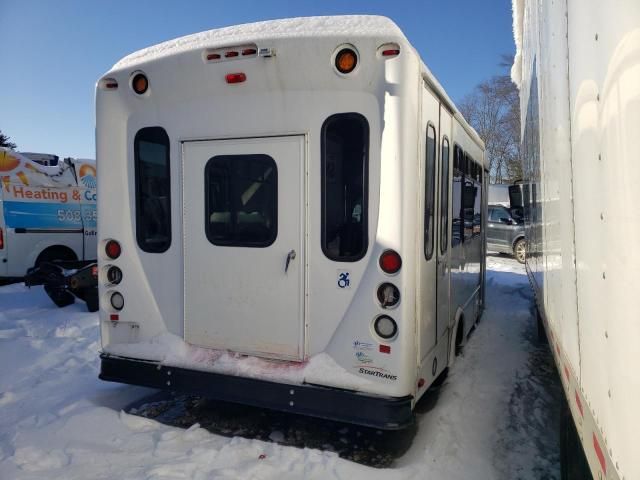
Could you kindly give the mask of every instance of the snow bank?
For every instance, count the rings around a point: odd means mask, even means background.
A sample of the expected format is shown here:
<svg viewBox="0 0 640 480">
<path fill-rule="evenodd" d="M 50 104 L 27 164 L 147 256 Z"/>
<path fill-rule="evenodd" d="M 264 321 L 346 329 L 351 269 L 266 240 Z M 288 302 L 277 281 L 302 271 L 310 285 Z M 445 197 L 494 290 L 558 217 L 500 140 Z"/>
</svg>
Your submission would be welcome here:
<svg viewBox="0 0 640 480">
<path fill-rule="evenodd" d="M 300 38 L 336 36 L 347 36 L 353 38 L 372 35 L 378 37 L 385 37 L 389 39 L 405 39 L 404 35 L 394 22 L 384 16 L 354 15 L 352 16 L 328 16 L 306 17 L 265 21 L 221 28 L 185 36 L 137 51 L 125 57 L 114 65 L 113 70 L 128 68 L 134 65 L 190 50 L 241 44 L 247 42 L 255 42 L 286 38 Z"/>
<path fill-rule="evenodd" d="M 528 365 L 531 347 L 524 334 L 535 324 L 531 316 L 531 295 L 523 268 L 508 257 L 489 257 L 487 310 L 439 393 L 430 394 L 417 406 L 418 430 L 410 449 L 392 469 L 377 470 L 344 460 L 335 453 L 307 448 L 293 448 L 266 441 L 237 437 L 229 438 L 209 433 L 196 422 L 186 431 L 122 412 L 123 407 L 150 395 L 152 390 L 98 381 L 98 319 L 80 304 L 57 310 L 40 287 L 29 290 L 22 285 L 0 287 L 0 479 L 52 479 L 225 479 L 254 478 L 279 480 L 320 479 L 476 479 L 519 478 L 524 479 L 557 478 L 557 462 L 545 436 L 555 436 L 539 404 L 544 392 L 536 385 L 527 396 L 518 396 L 522 381 L 538 369 L 540 364 Z M 334 366 L 322 358 L 306 367 L 305 375 Z M 176 339 L 164 338 L 174 355 L 182 351 Z M 246 365 L 222 354 L 216 361 L 230 362 L 236 368 Z M 518 414 L 522 405 L 531 406 L 531 415 L 525 408 Z M 273 439 L 277 442 L 282 437 L 274 432 Z"/>
</svg>

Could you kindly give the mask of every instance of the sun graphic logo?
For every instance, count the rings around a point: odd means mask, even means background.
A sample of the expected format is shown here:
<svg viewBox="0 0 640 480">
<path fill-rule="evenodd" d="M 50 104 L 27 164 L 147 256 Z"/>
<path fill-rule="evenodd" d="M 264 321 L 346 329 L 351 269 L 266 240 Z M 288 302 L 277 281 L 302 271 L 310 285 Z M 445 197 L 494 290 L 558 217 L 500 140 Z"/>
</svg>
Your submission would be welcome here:
<svg viewBox="0 0 640 480">
<path fill-rule="evenodd" d="M 94 167 L 88 164 L 83 164 L 81 167 L 79 172 L 80 180 L 86 188 L 96 188 L 97 186 L 96 171 Z"/>
</svg>

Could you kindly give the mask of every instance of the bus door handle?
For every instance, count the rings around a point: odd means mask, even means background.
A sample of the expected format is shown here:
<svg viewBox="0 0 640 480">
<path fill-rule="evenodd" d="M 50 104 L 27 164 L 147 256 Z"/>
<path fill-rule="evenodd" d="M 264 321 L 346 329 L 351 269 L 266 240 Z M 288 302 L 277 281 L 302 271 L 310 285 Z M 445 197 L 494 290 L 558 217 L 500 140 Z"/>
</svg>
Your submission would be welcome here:
<svg viewBox="0 0 640 480">
<path fill-rule="evenodd" d="M 295 250 L 291 250 L 288 254 L 286 259 L 285 268 L 285 273 L 287 273 L 289 266 L 290 262 L 296 258 L 296 254 Z"/>
</svg>

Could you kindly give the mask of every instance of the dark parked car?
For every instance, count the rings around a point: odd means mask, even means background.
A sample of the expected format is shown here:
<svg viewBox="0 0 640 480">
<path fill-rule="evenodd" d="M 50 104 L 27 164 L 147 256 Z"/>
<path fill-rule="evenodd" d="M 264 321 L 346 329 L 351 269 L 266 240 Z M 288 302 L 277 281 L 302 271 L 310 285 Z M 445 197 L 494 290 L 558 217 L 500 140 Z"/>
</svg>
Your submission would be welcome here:
<svg viewBox="0 0 640 480">
<path fill-rule="evenodd" d="M 488 210 L 487 245 L 488 250 L 495 251 L 512 255 L 521 263 L 525 263 L 526 249 L 526 245 L 524 235 L 524 224 L 518 208 L 508 209 L 501 205 L 489 205 Z"/>
</svg>

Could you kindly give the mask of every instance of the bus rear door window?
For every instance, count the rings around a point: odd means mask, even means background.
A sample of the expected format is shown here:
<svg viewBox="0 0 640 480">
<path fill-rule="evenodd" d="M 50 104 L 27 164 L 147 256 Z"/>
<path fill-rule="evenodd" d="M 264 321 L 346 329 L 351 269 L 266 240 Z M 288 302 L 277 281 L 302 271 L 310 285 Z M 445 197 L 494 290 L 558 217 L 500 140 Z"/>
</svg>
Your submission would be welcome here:
<svg viewBox="0 0 640 480">
<path fill-rule="evenodd" d="M 272 244 L 277 236 L 277 205 L 278 201 L 277 180 L 277 167 L 272 157 L 262 154 L 252 154 L 248 155 L 227 155 L 212 157 L 207 163 L 205 170 L 205 229 L 207 237 L 212 244 L 220 246 L 266 247 Z"/>
</svg>

